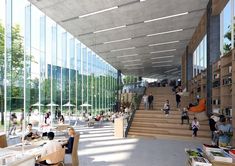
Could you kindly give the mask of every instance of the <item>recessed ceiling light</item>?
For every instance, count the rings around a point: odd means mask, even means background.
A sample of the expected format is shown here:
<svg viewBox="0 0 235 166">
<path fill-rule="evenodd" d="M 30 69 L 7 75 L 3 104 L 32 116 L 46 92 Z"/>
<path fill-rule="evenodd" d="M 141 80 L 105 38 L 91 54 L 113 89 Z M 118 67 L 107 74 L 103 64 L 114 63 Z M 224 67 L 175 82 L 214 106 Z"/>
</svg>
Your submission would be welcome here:
<svg viewBox="0 0 235 166">
<path fill-rule="evenodd" d="M 134 70 L 139 69 L 143 69 L 145 67 L 128 67 L 127 70 Z"/>
<path fill-rule="evenodd" d="M 100 30 L 93 32 L 94 33 L 99 33 L 107 31 L 109 31 L 117 29 L 125 28 L 127 26 L 125 25 L 121 25 L 123 26 L 119 26 L 106 29 Z"/>
<path fill-rule="evenodd" d="M 167 61 L 162 61 L 152 62 L 152 64 L 167 63 L 171 63 L 173 61 L 171 60 Z"/>
<path fill-rule="evenodd" d="M 177 29 L 175 30 L 174 30 L 162 32 L 157 33 L 153 34 L 145 35 L 148 37 L 155 36 L 159 35 L 172 33 L 177 32 L 183 31 L 183 29 Z"/>
<path fill-rule="evenodd" d="M 127 55 L 117 56 L 119 58 L 123 58 L 127 57 L 138 56 L 140 54 L 131 54 Z"/>
<path fill-rule="evenodd" d="M 152 46 L 156 46 L 169 44 L 178 43 L 179 41 L 180 40 L 176 41 L 166 42 L 153 44 L 147 45 L 151 47 Z"/>
<path fill-rule="evenodd" d="M 171 56 L 167 56 L 157 57 L 153 57 L 150 59 L 158 59 L 171 58 L 175 56 L 173 55 L 169 55 Z"/>
<path fill-rule="evenodd" d="M 128 64 L 124 65 L 125 67 L 132 66 L 141 66 L 143 64 Z"/>
<path fill-rule="evenodd" d="M 79 18 L 83 18 L 89 16 L 101 13 L 112 10 L 117 9 L 118 9 L 118 6 L 113 6 L 115 7 L 108 8 L 94 12 L 86 14 L 79 16 Z"/>
<path fill-rule="evenodd" d="M 135 47 L 127 47 L 129 48 L 125 48 L 112 50 L 109 52 L 113 52 L 126 50 L 135 49 Z"/>
<path fill-rule="evenodd" d="M 171 65 L 159 65 L 155 66 L 151 66 L 154 67 L 164 67 L 173 66 Z"/>
<path fill-rule="evenodd" d="M 189 12 L 183 12 L 185 13 L 181 13 L 167 16 L 161 17 L 154 19 L 144 21 L 144 23 L 146 23 L 156 21 L 165 19 L 172 18 L 185 15 L 189 14 Z"/>
<path fill-rule="evenodd" d="M 132 60 L 120 61 L 123 63 L 136 62 L 140 62 L 142 60 L 140 59 L 136 59 Z"/>
<path fill-rule="evenodd" d="M 133 38 L 124 38 L 126 39 L 115 40 L 107 42 L 102 43 L 105 44 L 106 44 L 118 42 L 131 40 Z"/>
<path fill-rule="evenodd" d="M 166 73 L 171 72 L 177 70 L 178 70 L 178 68 L 174 68 L 174 69 L 169 70 L 164 73 Z"/>
<path fill-rule="evenodd" d="M 169 52 L 176 51 L 176 49 L 171 49 L 167 50 L 164 50 L 152 52 L 149 53 L 152 54 L 153 54 L 165 52 Z"/>
</svg>

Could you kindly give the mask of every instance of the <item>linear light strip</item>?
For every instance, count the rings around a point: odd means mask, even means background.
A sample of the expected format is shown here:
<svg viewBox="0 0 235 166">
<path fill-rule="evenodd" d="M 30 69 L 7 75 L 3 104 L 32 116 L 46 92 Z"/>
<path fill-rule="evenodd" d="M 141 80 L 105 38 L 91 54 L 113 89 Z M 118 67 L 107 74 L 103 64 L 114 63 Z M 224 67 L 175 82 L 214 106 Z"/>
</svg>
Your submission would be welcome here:
<svg viewBox="0 0 235 166">
<path fill-rule="evenodd" d="M 135 49 L 137 47 L 127 47 L 129 48 L 125 48 L 112 50 L 109 52 L 114 52 L 126 50 Z"/>
<path fill-rule="evenodd" d="M 133 66 L 141 66 L 143 64 L 128 64 L 123 66 L 126 66 L 124 67 Z"/>
<path fill-rule="evenodd" d="M 171 49 L 167 50 L 162 50 L 160 51 L 150 52 L 150 54 L 154 54 L 158 53 L 169 52 L 176 51 L 176 49 Z"/>
<path fill-rule="evenodd" d="M 178 29 L 174 30 L 168 31 L 156 33 L 155 34 L 151 34 L 145 35 L 148 37 L 155 36 L 159 35 L 172 33 L 177 32 L 183 31 L 183 29 Z"/>
<path fill-rule="evenodd" d="M 107 42 L 102 43 L 104 44 L 114 43 L 118 42 L 131 40 L 133 38 L 124 38 L 126 39 L 115 40 Z"/>
<path fill-rule="evenodd" d="M 166 73 L 171 72 L 177 70 L 178 70 L 178 68 L 174 68 L 174 69 L 169 70 L 164 73 Z"/>
<path fill-rule="evenodd" d="M 125 25 L 121 25 L 123 26 L 119 26 L 106 29 L 100 30 L 93 32 L 94 33 L 99 33 L 113 30 L 118 29 L 125 28 L 127 26 Z"/>
<path fill-rule="evenodd" d="M 152 64 L 167 63 L 171 63 L 173 61 L 171 60 L 167 61 L 162 61 L 152 62 Z"/>
<path fill-rule="evenodd" d="M 118 58 L 122 58 L 129 57 L 138 56 L 140 54 L 131 54 L 127 55 L 117 56 Z"/>
<path fill-rule="evenodd" d="M 158 59 L 171 58 L 175 56 L 176 55 L 172 55 L 168 56 L 156 57 L 151 58 L 152 60 L 157 59 Z"/>
<path fill-rule="evenodd" d="M 173 41 L 160 43 L 153 44 L 147 45 L 151 47 L 154 46 L 164 45 L 176 43 L 180 42 L 178 39 L 177 41 Z"/>
<path fill-rule="evenodd" d="M 160 65 L 156 66 L 151 66 L 154 67 L 162 67 L 173 66 L 171 65 Z"/>
<path fill-rule="evenodd" d="M 140 62 L 142 60 L 140 59 L 135 59 L 133 60 L 121 61 L 123 63 L 136 62 Z"/>
<path fill-rule="evenodd" d="M 86 14 L 79 16 L 79 18 L 83 18 L 89 16 L 101 13 L 106 12 L 111 10 L 118 9 L 118 6 L 113 6 L 115 7 L 108 8 L 94 12 Z"/>
<path fill-rule="evenodd" d="M 167 16 L 161 17 L 154 19 L 144 21 L 144 23 L 147 23 L 160 20 L 171 18 L 185 15 L 189 14 L 189 12 L 183 12 L 185 13 L 181 13 Z"/>
</svg>

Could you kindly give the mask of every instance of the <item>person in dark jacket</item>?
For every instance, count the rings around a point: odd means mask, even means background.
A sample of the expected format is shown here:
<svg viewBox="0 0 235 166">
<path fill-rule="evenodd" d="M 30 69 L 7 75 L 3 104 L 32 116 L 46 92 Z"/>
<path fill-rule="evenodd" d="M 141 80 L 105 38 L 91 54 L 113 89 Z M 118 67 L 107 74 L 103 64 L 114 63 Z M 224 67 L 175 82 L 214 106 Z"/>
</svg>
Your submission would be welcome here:
<svg viewBox="0 0 235 166">
<path fill-rule="evenodd" d="M 150 95 L 148 97 L 149 109 L 153 109 L 153 102 L 154 98 L 151 92 Z"/>
<path fill-rule="evenodd" d="M 74 139 L 74 138 L 76 134 L 75 130 L 73 130 L 75 129 L 71 127 L 71 129 L 70 127 L 68 133 L 70 137 L 69 138 L 67 144 L 65 146 L 66 148 L 65 153 L 67 154 L 71 154 L 73 149 Z"/>
<path fill-rule="evenodd" d="M 176 93 L 176 99 L 177 107 L 178 109 L 181 101 L 181 95 L 180 97 L 179 93 Z"/>
</svg>

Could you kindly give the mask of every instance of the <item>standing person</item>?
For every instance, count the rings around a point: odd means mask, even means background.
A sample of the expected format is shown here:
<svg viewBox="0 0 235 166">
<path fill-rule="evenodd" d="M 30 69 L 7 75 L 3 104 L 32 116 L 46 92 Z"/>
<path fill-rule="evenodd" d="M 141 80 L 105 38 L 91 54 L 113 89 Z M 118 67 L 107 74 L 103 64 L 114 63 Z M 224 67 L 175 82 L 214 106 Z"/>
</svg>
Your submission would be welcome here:
<svg viewBox="0 0 235 166">
<path fill-rule="evenodd" d="M 170 108 L 169 100 L 166 100 L 165 104 L 164 105 L 163 110 L 165 113 L 166 118 L 169 114 Z"/>
<path fill-rule="evenodd" d="M 177 109 L 178 108 L 179 108 L 181 100 L 181 97 L 177 91 L 176 96 Z"/>
<path fill-rule="evenodd" d="M 149 109 L 153 109 L 153 102 L 154 98 L 151 92 L 150 95 L 149 94 L 148 99 Z"/>
<path fill-rule="evenodd" d="M 209 119 L 209 125 L 211 133 L 212 145 L 215 145 L 215 142 L 213 140 L 215 136 L 215 131 L 217 130 L 216 127 L 216 122 L 219 120 L 216 120 L 216 116 L 214 115 L 212 115 Z"/>
<path fill-rule="evenodd" d="M 145 110 L 149 109 L 148 108 L 148 96 L 145 94 L 143 97 L 143 99 Z"/>
<path fill-rule="evenodd" d="M 199 122 L 195 116 L 192 122 L 192 127 L 193 133 L 192 137 L 197 137 L 197 132 L 200 126 Z"/>
<path fill-rule="evenodd" d="M 226 120 L 225 116 L 224 118 L 223 116 L 220 120 L 221 124 L 218 126 L 219 142 L 219 146 L 224 147 L 228 146 L 230 144 L 231 136 L 232 138 L 232 133 L 233 131 L 232 126 L 227 119 L 227 123 Z"/>
<path fill-rule="evenodd" d="M 56 107 L 55 112 L 55 118 L 56 120 L 59 116 L 58 115 L 58 107 Z"/>
<path fill-rule="evenodd" d="M 12 131 L 14 136 L 15 134 L 17 122 L 17 117 L 15 113 L 12 113 L 10 118 L 11 126 L 9 133 L 9 135 L 12 135 Z"/>
<path fill-rule="evenodd" d="M 24 113 L 24 109 L 22 107 L 21 111 L 20 124 L 20 130 L 21 132 L 23 127 Z"/>
</svg>

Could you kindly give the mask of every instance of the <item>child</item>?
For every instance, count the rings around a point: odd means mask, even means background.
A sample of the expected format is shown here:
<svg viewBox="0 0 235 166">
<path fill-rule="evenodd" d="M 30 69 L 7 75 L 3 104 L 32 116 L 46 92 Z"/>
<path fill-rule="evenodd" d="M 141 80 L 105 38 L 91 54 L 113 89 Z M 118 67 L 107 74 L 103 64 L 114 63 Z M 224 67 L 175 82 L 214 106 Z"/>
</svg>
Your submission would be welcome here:
<svg viewBox="0 0 235 166">
<path fill-rule="evenodd" d="M 193 133 L 192 137 L 197 137 L 197 132 L 200 126 L 199 122 L 195 116 L 192 122 L 192 127 Z"/>
<path fill-rule="evenodd" d="M 166 100 L 166 103 L 164 105 L 163 110 L 165 113 L 166 118 L 169 114 L 170 109 L 169 100 Z"/>
</svg>

